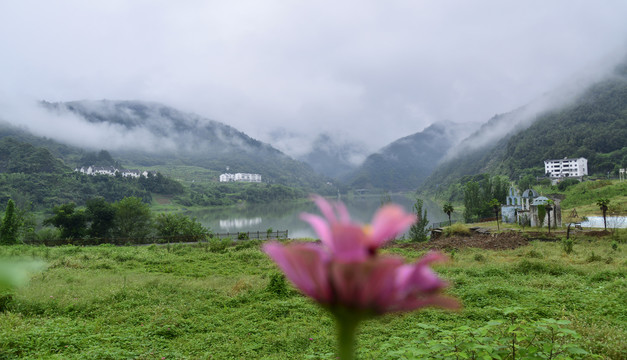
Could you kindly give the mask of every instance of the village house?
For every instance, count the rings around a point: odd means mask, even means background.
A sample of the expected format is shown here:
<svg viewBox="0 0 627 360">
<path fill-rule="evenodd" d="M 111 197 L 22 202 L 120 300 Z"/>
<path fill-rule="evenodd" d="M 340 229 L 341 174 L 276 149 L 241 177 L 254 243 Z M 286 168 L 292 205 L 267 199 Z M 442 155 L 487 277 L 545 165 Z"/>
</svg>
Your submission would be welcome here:
<svg viewBox="0 0 627 360">
<path fill-rule="evenodd" d="M 564 178 L 576 178 L 581 181 L 584 176 L 588 175 L 587 159 L 582 157 L 580 158 L 570 158 L 547 160 L 544 161 L 545 170 L 545 174 L 550 177 L 553 184 L 557 183 Z"/>
<path fill-rule="evenodd" d="M 505 223 L 512 223 L 525 224 L 534 227 L 539 227 L 546 226 L 550 223 L 548 217 L 551 216 L 551 226 L 561 227 L 561 208 L 559 199 L 555 199 L 551 200 L 546 197 L 539 195 L 534 189 L 526 189 L 521 196 L 519 190 L 511 186 L 506 199 L 506 204 L 501 207 L 501 221 Z M 551 206 L 552 210 L 549 212 L 545 210 L 550 201 L 552 202 Z"/>
<path fill-rule="evenodd" d="M 84 174 L 93 176 L 98 175 L 103 175 L 114 176 L 118 173 L 124 177 L 129 177 L 138 178 L 141 176 L 147 177 L 151 174 L 154 175 L 155 173 L 144 170 L 144 171 L 139 170 L 135 169 L 118 169 L 112 166 L 106 167 L 98 167 L 93 165 L 88 167 L 75 168 L 74 172 L 79 172 Z"/>
<path fill-rule="evenodd" d="M 261 174 L 239 173 L 232 174 L 228 173 L 225 173 L 220 175 L 219 180 L 221 182 L 261 182 Z"/>
</svg>

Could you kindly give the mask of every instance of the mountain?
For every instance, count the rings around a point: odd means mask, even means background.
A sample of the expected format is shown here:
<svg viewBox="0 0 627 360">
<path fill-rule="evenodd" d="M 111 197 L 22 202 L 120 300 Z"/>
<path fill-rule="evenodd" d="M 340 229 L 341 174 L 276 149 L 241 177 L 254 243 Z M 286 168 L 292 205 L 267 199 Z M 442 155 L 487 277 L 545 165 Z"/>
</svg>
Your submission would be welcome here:
<svg viewBox="0 0 627 360">
<path fill-rule="evenodd" d="M 473 124 L 458 124 L 450 122 L 441 122 L 433 124 L 422 131 L 395 141 L 374 154 L 367 157 L 363 164 L 346 178 L 353 188 L 367 188 L 371 187 L 389 190 L 415 190 L 433 170 L 451 147 L 457 144 L 460 138 L 473 130 L 477 126 Z"/>
<path fill-rule="evenodd" d="M 443 184 L 448 185 L 467 175 L 486 173 L 506 175 L 512 179 L 517 179 L 526 174 L 540 176 L 544 174 L 544 160 L 567 157 L 587 157 L 590 174 L 607 174 L 627 165 L 627 92 L 627 63 L 618 66 L 612 74 L 588 86 L 583 92 L 566 103 L 534 113 L 527 108 L 522 108 L 506 114 L 495 116 L 472 135 L 451 151 L 446 161 L 439 165 L 425 182 L 421 189 L 426 191 L 435 190 Z M 511 129 L 507 132 L 494 129 Z M 492 136 L 488 134 L 500 134 L 500 137 Z"/>
<path fill-rule="evenodd" d="M 0 154 L 3 154 L 0 158 L 0 173 L 21 173 L 25 174 L 46 173 L 61 173 L 71 171 L 61 161 L 57 159 L 45 148 L 39 148 L 27 143 L 20 142 L 10 137 L 0 139 Z"/>
<path fill-rule="evenodd" d="M 90 130 L 75 134 L 84 137 L 94 144 L 92 150 L 105 149 L 121 162 L 135 166 L 150 166 L 172 164 L 198 166 L 218 172 L 228 172 L 260 173 L 265 182 L 315 189 L 320 187 L 325 181 L 323 177 L 318 175 L 307 165 L 291 158 L 268 144 L 256 140 L 228 125 L 192 114 L 183 112 L 158 103 L 134 101 L 76 101 L 59 103 L 41 102 L 42 106 L 61 123 L 73 121 L 77 128 Z M 71 132 L 75 129 L 67 129 Z"/>
<path fill-rule="evenodd" d="M 367 155 L 367 151 L 364 145 L 354 142 L 339 139 L 328 133 L 322 133 L 316 137 L 311 146 L 311 150 L 305 154 L 296 158 L 308 164 L 317 172 L 323 175 L 331 178 L 338 179 L 343 177 L 355 169 Z"/>
</svg>

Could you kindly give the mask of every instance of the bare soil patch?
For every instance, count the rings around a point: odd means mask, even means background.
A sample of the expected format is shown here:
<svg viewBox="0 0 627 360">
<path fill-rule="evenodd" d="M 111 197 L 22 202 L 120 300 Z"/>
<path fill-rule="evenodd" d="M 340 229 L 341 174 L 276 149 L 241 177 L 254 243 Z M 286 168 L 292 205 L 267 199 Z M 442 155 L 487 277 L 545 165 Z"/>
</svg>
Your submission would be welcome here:
<svg viewBox="0 0 627 360">
<path fill-rule="evenodd" d="M 447 250 L 467 248 L 477 248 L 491 250 L 504 250 L 513 249 L 528 245 L 530 241 L 517 232 L 504 232 L 496 234 L 473 234 L 469 236 L 460 236 L 442 237 L 423 243 L 405 243 L 392 245 L 393 247 L 410 248 L 414 248 L 420 250 Z"/>
</svg>

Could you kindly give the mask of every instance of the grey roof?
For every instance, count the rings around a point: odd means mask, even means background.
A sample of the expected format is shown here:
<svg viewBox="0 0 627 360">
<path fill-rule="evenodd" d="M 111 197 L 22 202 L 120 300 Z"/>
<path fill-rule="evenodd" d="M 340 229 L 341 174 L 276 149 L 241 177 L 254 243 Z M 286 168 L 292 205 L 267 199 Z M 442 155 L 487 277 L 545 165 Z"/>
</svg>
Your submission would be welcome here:
<svg viewBox="0 0 627 360">
<path fill-rule="evenodd" d="M 525 198 L 536 198 L 540 195 L 534 190 L 532 189 L 528 189 L 524 191 L 522 197 Z"/>
</svg>

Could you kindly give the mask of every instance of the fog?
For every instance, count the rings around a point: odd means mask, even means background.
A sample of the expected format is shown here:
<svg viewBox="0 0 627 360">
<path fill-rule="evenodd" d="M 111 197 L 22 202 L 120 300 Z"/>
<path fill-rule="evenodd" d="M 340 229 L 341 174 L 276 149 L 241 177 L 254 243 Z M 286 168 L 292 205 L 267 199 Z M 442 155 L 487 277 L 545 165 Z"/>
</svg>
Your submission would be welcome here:
<svg viewBox="0 0 627 360">
<path fill-rule="evenodd" d="M 627 2 L 621 0 L 595 1 L 529 1 L 521 2 L 487 1 L 324 1 L 306 2 L 264 1 L 80 1 L 23 1 L 0 2 L 0 117 L 42 135 L 79 145 L 118 147 L 132 146 L 170 148 L 175 146 L 139 128 L 130 131 L 113 124 L 88 124 L 69 114 L 44 114 L 33 105 L 39 100 L 60 101 L 109 99 L 155 101 L 233 126 L 252 137 L 270 143 L 289 154 L 304 154 L 320 132 L 335 134 L 340 141 L 362 144 L 372 152 L 399 138 L 418 132 L 435 122 L 478 123 L 529 104 L 554 105 L 543 95 L 560 88 L 571 94 L 572 79 L 592 79 L 623 59 L 627 43 Z"/>
</svg>

